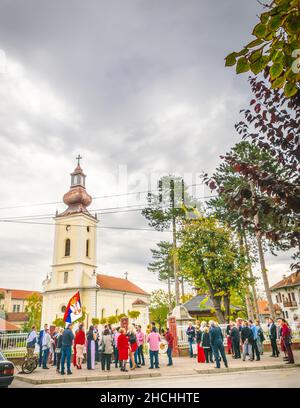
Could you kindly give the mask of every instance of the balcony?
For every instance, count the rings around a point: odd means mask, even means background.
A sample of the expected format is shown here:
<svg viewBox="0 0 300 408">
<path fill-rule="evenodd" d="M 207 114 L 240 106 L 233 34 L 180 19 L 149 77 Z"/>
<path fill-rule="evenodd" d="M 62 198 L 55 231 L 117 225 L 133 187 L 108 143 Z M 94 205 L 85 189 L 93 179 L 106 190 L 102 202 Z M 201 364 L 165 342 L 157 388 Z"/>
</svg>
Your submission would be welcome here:
<svg viewBox="0 0 300 408">
<path fill-rule="evenodd" d="M 295 308 L 299 307 L 298 306 L 296 301 L 292 301 L 284 300 L 283 303 L 284 307 Z"/>
</svg>

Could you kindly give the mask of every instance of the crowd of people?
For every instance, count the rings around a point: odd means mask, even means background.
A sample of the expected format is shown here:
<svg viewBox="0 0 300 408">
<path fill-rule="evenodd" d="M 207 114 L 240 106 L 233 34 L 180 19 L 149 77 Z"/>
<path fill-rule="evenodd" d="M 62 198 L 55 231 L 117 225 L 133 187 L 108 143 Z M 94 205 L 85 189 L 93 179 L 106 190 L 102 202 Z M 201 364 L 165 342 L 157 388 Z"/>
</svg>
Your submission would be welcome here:
<svg viewBox="0 0 300 408">
<path fill-rule="evenodd" d="M 211 320 L 209 323 L 196 321 L 196 327 L 190 321 L 186 331 L 189 348 L 189 354 L 191 358 L 198 356 L 198 362 L 215 363 L 217 368 L 220 368 L 220 361 L 223 360 L 225 367 L 228 367 L 224 344 L 224 335 L 217 322 Z M 247 358 L 251 361 L 259 361 L 264 352 L 264 346 L 265 336 L 259 320 L 254 321 L 237 318 L 236 321 L 231 321 L 226 328 L 227 352 L 235 359 L 243 359 L 244 362 Z M 287 321 L 283 318 L 277 318 L 277 325 L 272 318 L 269 318 L 268 325 L 268 334 L 270 341 L 272 352 L 271 357 L 277 358 L 280 354 L 278 347 L 279 344 L 284 357 L 282 358 L 288 364 L 294 364 L 294 358 L 292 350 L 292 334 L 291 329 Z"/>
<path fill-rule="evenodd" d="M 49 369 L 49 364 L 56 367 L 57 373 L 64 375 L 66 365 L 68 375 L 72 374 L 71 365 L 72 354 L 73 356 L 73 365 L 76 369 L 81 370 L 83 361 L 86 360 L 86 366 L 89 371 L 95 369 L 95 365 L 99 362 L 103 371 L 110 371 L 112 363 L 123 372 L 127 372 L 127 362 L 129 361 L 131 371 L 145 365 L 144 344 L 148 343 L 150 365 L 149 369 L 159 368 L 159 349 L 161 340 L 164 339 L 167 343 L 168 366 L 173 365 L 172 353 L 173 347 L 173 337 L 169 329 L 162 330 L 160 335 L 155 323 L 153 321 L 144 334 L 141 326 L 133 324 L 129 326 L 127 330 L 122 327 L 117 327 L 113 328 L 109 325 L 105 325 L 103 331 L 99 330 L 98 325 L 91 325 L 86 333 L 82 323 L 74 330 L 73 324 L 68 324 L 65 329 L 56 327 L 51 334 L 47 323 L 38 335 L 35 326 L 32 327 L 27 339 L 27 344 L 28 356 L 33 355 L 37 343 L 39 347 L 39 360 L 38 365 L 44 369 Z"/>
<path fill-rule="evenodd" d="M 128 361 L 132 371 L 145 365 L 144 345 L 148 343 L 149 359 L 149 369 L 159 369 L 159 351 L 162 338 L 167 347 L 168 366 L 173 366 L 173 355 L 174 339 L 169 329 L 159 331 L 153 321 L 144 334 L 141 326 L 133 324 L 127 328 L 105 325 L 103 330 L 99 330 L 98 325 L 91 325 L 86 333 L 82 323 L 74 329 L 73 324 L 68 324 L 65 329 L 57 327 L 50 333 L 47 323 L 38 335 L 34 326 L 28 336 L 27 341 L 28 356 L 32 355 L 37 343 L 39 347 L 39 367 L 49 370 L 49 364 L 55 366 L 57 373 L 64 375 L 66 366 L 68 374 L 72 374 L 71 367 L 71 360 L 73 354 L 73 366 L 80 371 L 84 360 L 88 370 L 94 370 L 96 364 L 100 362 L 102 371 L 110 371 L 112 363 L 123 372 L 128 372 L 127 365 Z M 228 362 L 224 345 L 226 336 L 227 344 L 227 354 L 231 354 L 233 358 L 254 361 L 259 361 L 264 353 L 264 346 L 265 336 L 259 321 L 244 320 L 237 317 L 236 321 L 231 321 L 227 326 L 224 334 L 217 322 L 212 320 L 208 323 L 196 321 L 196 326 L 189 322 L 186 332 L 190 358 L 197 357 L 199 362 L 215 363 L 215 368 L 220 368 L 221 360 L 227 368 Z M 287 364 L 294 364 L 294 358 L 292 350 L 291 329 L 284 318 L 278 318 L 275 324 L 273 319 L 269 317 L 268 331 L 272 352 L 271 357 L 278 358 L 281 351 Z"/>
</svg>

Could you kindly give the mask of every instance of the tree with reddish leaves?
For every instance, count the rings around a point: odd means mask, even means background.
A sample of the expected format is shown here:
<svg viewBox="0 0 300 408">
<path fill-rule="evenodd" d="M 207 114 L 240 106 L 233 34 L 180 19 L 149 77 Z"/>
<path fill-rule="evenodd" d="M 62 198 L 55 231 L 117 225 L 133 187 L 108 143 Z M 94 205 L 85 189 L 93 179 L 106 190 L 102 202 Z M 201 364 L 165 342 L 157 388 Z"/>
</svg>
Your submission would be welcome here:
<svg viewBox="0 0 300 408">
<path fill-rule="evenodd" d="M 258 206 L 265 206 L 265 213 L 271 213 L 276 221 L 273 227 L 266 234 L 266 238 L 274 242 L 283 242 L 285 247 L 298 248 L 295 259 L 299 259 L 300 234 L 299 225 L 300 203 L 300 108 L 300 92 L 288 100 L 281 91 L 269 89 L 263 81 L 259 81 L 255 78 L 250 78 L 250 83 L 254 97 L 251 101 L 248 109 L 240 111 L 245 118 L 234 126 L 243 139 L 248 139 L 263 152 L 269 153 L 276 162 L 276 169 L 272 168 L 267 169 L 265 165 L 253 165 L 244 161 L 235 154 L 230 153 L 225 156 L 225 160 L 240 174 L 261 192 L 271 200 L 271 205 L 267 204 L 265 200 L 261 202 L 253 201 L 253 209 L 256 210 Z M 300 264 L 296 262 L 291 268 L 300 269 Z"/>
<path fill-rule="evenodd" d="M 247 141 L 239 142 L 224 158 L 224 161 L 218 168 L 211 178 L 206 180 L 211 189 L 218 189 L 219 197 L 223 202 L 225 214 L 229 212 L 232 226 L 236 225 L 251 234 L 255 236 L 264 285 L 270 308 L 271 314 L 274 315 L 274 310 L 270 293 L 264 253 L 264 241 L 267 241 L 272 252 L 276 250 L 287 250 L 291 248 L 291 237 L 298 233 L 294 214 L 286 214 L 284 205 L 275 201 L 273 196 L 268 189 L 260 187 L 253 175 L 260 174 L 261 178 L 270 173 L 273 178 L 282 184 L 289 183 L 290 171 L 278 165 L 277 158 L 271 155 L 268 149 L 263 149 Z M 216 206 L 215 201 L 211 204 Z"/>
</svg>

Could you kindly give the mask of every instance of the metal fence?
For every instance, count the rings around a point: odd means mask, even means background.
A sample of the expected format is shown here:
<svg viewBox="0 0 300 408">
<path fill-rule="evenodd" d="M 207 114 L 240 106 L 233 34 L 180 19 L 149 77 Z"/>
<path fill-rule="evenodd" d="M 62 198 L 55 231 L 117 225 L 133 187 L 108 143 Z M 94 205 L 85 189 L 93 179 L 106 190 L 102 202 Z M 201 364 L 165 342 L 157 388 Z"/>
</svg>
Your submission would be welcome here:
<svg viewBox="0 0 300 408">
<path fill-rule="evenodd" d="M 26 342 L 28 334 L 29 333 L 3 333 L 1 334 L 0 335 L 0 350 L 7 358 L 12 357 L 21 357 L 25 355 L 26 353 Z"/>
<path fill-rule="evenodd" d="M 183 347 L 187 346 L 188 342 L 186 331 L 188 327 L 188 325 L 177 325 L 178 346 Z M 293 325 L 291 326 L 292 332 L 292 336 L 293 340 L 300 341 L 300 327 L 297 325 Z M 267 324 L 261 324 L 261 327 L 264 333 L 265 341 L 265 343 L 270 343 L 269 336 L 268 328 Z M 227 333 L 226 335 L 227 324 L 219 324 L 220 329 L 221 328 L 224 338 L 224 344 L 226 347 L 227 343 Z"/>
</svg>

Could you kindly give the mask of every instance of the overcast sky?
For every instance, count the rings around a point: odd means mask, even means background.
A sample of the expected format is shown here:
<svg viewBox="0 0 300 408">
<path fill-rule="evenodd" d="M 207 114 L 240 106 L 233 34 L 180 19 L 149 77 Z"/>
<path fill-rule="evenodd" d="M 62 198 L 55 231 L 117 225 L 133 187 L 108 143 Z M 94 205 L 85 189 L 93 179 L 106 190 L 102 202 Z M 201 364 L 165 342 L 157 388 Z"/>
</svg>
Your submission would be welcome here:
<svg viewBox="0 0 300 408">
<path fill-rule="evenodd" d="M 163 173 L 185 175 L 189 184 L 198 184 L 201 171 L 212 172 L 220 161 L 218 157 L 240 140 L 233 126 L 239 118 L 239 110 L 245 107 L 251 96 L 246 75 L 236 76 L 233 68 L 224 68 L 224 56 L 250 41 L 250 34 L 261 9 L 255 0 L 89 0 L 84 2 L 80 0 L 0 0 L 0 165 L 1 179 L 0 218 L 34 215 L 53 216 L 56 209 L 64 210 L 63 203 L 2 209 L 26 204 L 59 202 L 70 185 L 70 173 L 75 167 L 78 152 L 83 156 L 82 166 L 87 176 L 87 191 L 94 197 L 133 191 L 155 190 L 155 185 L 146 182 Z M 51 225 L 0 223 L 0 287 L 40 289 L 42 281 L 51 269 L 54 233 L 52 217 L 37 220 Z M 98 229 L 98 272 L 124 277 L 127 270 L 131 279 L 148 291 L 162 286 L 147 269 L 151 250 L 159 240 L 171 238 L 168 233 Z M 137 210 L 99 216 L 101 226 L 148 228 Z M 92 210 L 144 203 L 145 195 L 132 195 L 126 202 L 123 197 L 95 199 L 91 206 Z M 267 257 L 270 280 L 272 284 L 288 271 L 290 254 Z M 190 192 L 199 197 L 209 193 L 199 186 Z M 127 170 L 127 181 L 124 172 L 125 166 Z"/>
</svg>

